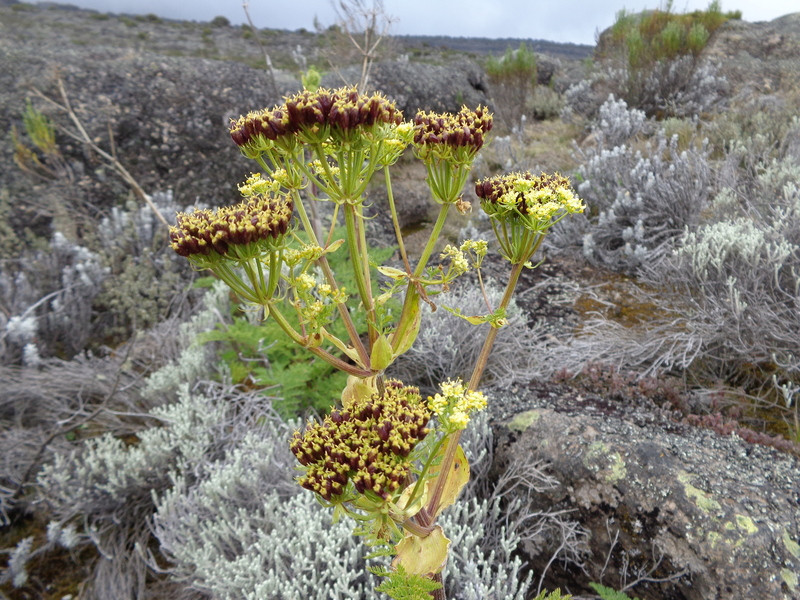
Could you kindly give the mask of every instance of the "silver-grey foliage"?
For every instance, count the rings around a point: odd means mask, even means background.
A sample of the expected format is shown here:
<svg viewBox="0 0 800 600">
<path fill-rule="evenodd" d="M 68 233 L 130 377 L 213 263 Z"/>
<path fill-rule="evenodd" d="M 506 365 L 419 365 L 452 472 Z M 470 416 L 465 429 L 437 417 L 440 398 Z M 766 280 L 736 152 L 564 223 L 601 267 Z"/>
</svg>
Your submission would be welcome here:
<svg viewBox="0 0 800 600">
<path fill-rule="evenodd" d="M 247 435 L 199 479 L 179 478 L 174 487 L 159 498 L 154 528 L 163 552 L 172 560 L 171 576 L 220 600 L 306 600 L 376 600 L 382 596 L 373 590 L 379 582 L 366 571 L 365 556 L 369 550 L 352 534 L 353 522 L 331 523 L 331 511 L 320 507 L 312 495 L 291 482 L 291 466 L 294 461 L 286 449 L 291 427 L 269 419 L 264 428 Z M 464 499 L 446 511 L 440 522 L 454 543 L 446 578 L 449 597 L 459 600 L 497 599 L 522 600 L 531 579 L 522 577 L 522 563 L 514 555 L 520 538 L 515 532 L 514 518 L 501 510 L 501 498 L 497 495 L 482 500 L 474 495 L 474 484 Z M 479 477 L 487 464 L 487 450 L 491 443 L 491 432 L 484 417 L 476 419 L 464 445 Z"/>
<path fill-rule="evenodd" d="M 578 194 L 588 206 L 586 214 L 565 221 L 556 226 L 548 240 L 549 244 L 558 247 L 579 247 L 588 261 L 621 271 L 634 272 L 643 265 L 655 263 L 667 255 L 687 227 L 694 227 L 707 204 L 712 182 L 709 161 L 710 150 L 706 142 L 693 140 L 685 149 L 680 146 L 678 136 L 667 137 L 661 128 L 653 138 L 641 144 L 634 145 L 624 136 L 637 134 L 643 127 L 640 112 L 626 109 L 625 105 L 612 97 L 601 107 L 600 114 L 604 116 L 593 128 L 596 145 L 585 150 L 577 150 L 582 163 L 578 170 Z"/>
<path fill-rule="evenodd" d="M 625 100 L 629 106 L 645 112 L 648 116 L 667 117 L 694 117 L 721 109 L 725 106 L 728 83 L 724 76 L 718 75 L 719 67 L 711 61 L 698 61 L 692 56 L 683 56 L 670 60 L 660 61 L 647 68 L 635 70 L 626 66 L 615 66 L 609 63 L 603 64 L 584 79 L 568 88 L 564 93 L 565 105 L 561 115 L 563 120 L 572 121 L 577 117 L 593 120 L 597 119 L 597 112 L 605 99 L 610 94 Z"/>
<path fill-rule="evenodd" d="M 25 356 L 27 346 L 35 342 L 37 355 L 53 356 L 58 350 L 71 356 L 82 350 L 91 334 L 92 305 L 109 273 L 100 256 L 87 248 L 68 240 L 57 231 L 53 236 L 48 249 L 28 252 L 13 264 L 4 265 L 0 272 L 0 301 L 10 315 L 0 312 L 0 359 L 7 364 L 20 364 Z M 34 355 L 32 348 L 27 348 L 28 361 Z M 21 331 L 23 323 L 26 329 Z"/>
<path fill-rule="evenodd" d="M 728 85 L 727 80 L 718 74 L 718 65 L 708 61 L 699 61 L 690 54 L 670 60 L 657 62 L 651 69 L 635 72 L 624 72 L 622 80 L 624 88 L 619 92 L 631 105 L 644 111 L 649 115 L 658 116 L 691 117 L 720 109 L 724 106 Z"/>
<path fill-rule="evenodd" d="M 580 334 L 565 344 L 552 346 L 547 350 L 552 362 L 576 373 L 589 361 L 603 361 L 622 367 L 637 367 L 644 374 L 662 370 L 697 369 L 722 381 L 741 371 L 744 365 L 770 365 L 785 379 L 796 382 L 800 374 L 800 342 L 796 332 L 800 330 L 800 186 L 800 166 L 781 161 L 765 171 L 754 185 L 762 193 L 743 204 L 735 191 L 728 188 L 721 190 L 710 206 L 711 221 L 684 232 L 664 259 L 640 271 L 644 284 L 634 296 L 639 304 L 658 307 L 641 327 L 632 328 L 600 316 L 584 321 Z"/>
</svg>

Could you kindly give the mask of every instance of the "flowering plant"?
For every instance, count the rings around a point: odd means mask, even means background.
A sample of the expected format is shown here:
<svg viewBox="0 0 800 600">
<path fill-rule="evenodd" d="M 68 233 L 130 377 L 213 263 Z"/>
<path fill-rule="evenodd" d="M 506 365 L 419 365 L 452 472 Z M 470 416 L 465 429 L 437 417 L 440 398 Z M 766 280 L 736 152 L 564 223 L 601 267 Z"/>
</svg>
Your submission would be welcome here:
<svg viewBox="0 0 800 600">
<path fill-rule="evenodd" d="M 435 521 L 442 510 L 454 502 L 469 479 L 469 464 L 458 442 L 473 413 L 486 407 L 488 401 L 478 388 L 492 345 L 519 277 L 550 226 L 568 214 L 584 210 L 565 177 L 515 173 L 478 182 L 475 190 L 498 238 L 502 254 L 511 264 L 511 277 L 500 305 L 483 317 L 464 317 L 474 323 L 491 325 L 470 382 L 444 381 L 440 392 L 424 400 L 416 388 L 385 376 L 393 361 L 412 347 L 421 326 L 420 303 L 472 268 L 479 270 L 489 246 L 484 240 L 467 240 L 458 246 L 447 245 L 439 256 L 443 264 L 428 266 L 451 206 L 465 214 L 471 207 L 461 196 L 474 160 L 492 127 L 492 116 L 484 106 L 453 115 L 421 112 L 407 123 L 393 103 L 379 94 L 365 95 L 352 88 L 300 92 L 274 108 L 251 112 L 230 124 L 231 137 L 245 155 L 262 168 L 238 187 L 243 199 L 233 206 L 178 215 L 170 234 L 173 249 L 200 269 L 210 269 L 246 303 L 263 309 L 293 341 L 350 376 L 339 403 L 321 422 L 311 421 L 291 438 L 290 446 L 299 463 L 298 483 L 334 510 L 334 518 L 351 517 L 367 543 L 382 547 L 395 557 L 381 590 L 392 596 L 445 598 L 441 577 L 450 542 Z M 406 251 L 398 222 L 389 169 L 409 146 L 427 168 L 427 183 L 440 211 L 423 251 L 414 266 Z M 368 185 L 377 172 L 383 172 L 402 268 L 370 265 L 365 228 L 364 204 Z M 348 251 L 356 290 L 342 288 L 328 261 L 329 254 Z M 331 201 L 332 215 L 325 231 L 312 225 L 306 202 Z M 377 271 L 389 280 L 385 292 L 374 297 L 372 283 Z M 362 339 L 352 317 L 359 310 L 366 315 L 366 336 Z M 394 296 L 402 297 L 402 308 L 396 317 L 389 301 Z M 340 214 L 345 226 L 345 239 L 335 239 Z M 333 334 L 336 319 L 343 324 L 344 338 Z"/>
</svg>

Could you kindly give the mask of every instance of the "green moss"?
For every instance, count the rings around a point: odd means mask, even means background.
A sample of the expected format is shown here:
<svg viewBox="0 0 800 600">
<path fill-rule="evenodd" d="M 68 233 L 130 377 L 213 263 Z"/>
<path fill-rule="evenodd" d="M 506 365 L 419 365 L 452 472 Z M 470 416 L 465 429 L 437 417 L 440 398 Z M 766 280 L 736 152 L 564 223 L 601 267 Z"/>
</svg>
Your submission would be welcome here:
<svg viewBox="0 0 800 600">
<path fill-rule="evenodd" d="M 752 535 L 758 532 L 758 528 L 750 517 L 743 515 L 736 515 L 736 520 L 738 528 L 746 532 L 748 535 Z"/>
<path fill-rule="evenodd" d="M 787 568 L 785 568 L 780 571 L 781 578 L 787 586 L 792 593 L 798 592 L 798 584 L 799 582 L 797 573 Z"/>
<path fill-rule="evenodd" d="M 522 432 L 527 429 L 541 418 L 541 414 L 536 410 L 530 410 L 518 414 L 514 416 L 507 426 L 513 431 Z"/>
<path fill-rule="evenodd" d="M 682 471 L 677 478 L 683 484 L 685 493 L 687 497 L 694 502 L 696 506 L 706 513 L 721 511 L 721 505 L 713 498 L 711 494 L 693 486 L 690 482 L 692 475 Z"/>
<path fill-rule="evenodd" d="M 800 559 L 800 545 L 789 537 L 788 531 L 784 530 L 782 537 L 783 542 L 790 554 L 796 558 Z"/>
</svg>

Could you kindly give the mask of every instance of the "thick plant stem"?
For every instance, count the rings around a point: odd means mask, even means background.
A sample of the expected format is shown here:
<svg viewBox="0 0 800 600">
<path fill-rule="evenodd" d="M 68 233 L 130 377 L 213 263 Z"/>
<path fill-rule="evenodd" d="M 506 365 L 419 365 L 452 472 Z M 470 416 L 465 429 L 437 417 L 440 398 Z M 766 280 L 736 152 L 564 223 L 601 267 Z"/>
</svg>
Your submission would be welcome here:
<svg viewBox="0 0 800 600">
<path fill-rule="evenodd" d="M 387 193 L 388 200 L 394 229 L 400 254 L 407 272 L 410 274 L 411 270 L 405 247 L 396 209 L 391 182 L 389 166 L 385 166 L 384 171 Z"/>
<path fill-rule="evenodd" d="M 451 204 L 447 203 L 442 205 L 438 216 L 422 254 L 413 275 L 418 278 L 424 270 L 442 231 Z"/>
<path fill-rule="evenodd" d="M 438 589 L 433 591 L 430 595 L 435 600 L 447 600 L 446 593 L 444 587 L 444 582 L 442 572 L 433 575 L 431 578 L 433 581 L 438 583 L 443 586 Z"/>
<path fill-rule="evenodd" d="M 412 275 L 412 279 L 408 283 L 404 301 L 397 327 L 393 337 L 392 344 L 396 349 L 400 340 L 404 339 L 407 329 L 412 326 L 410 315 L 415 308 L 415 303 L 419 302 L 420 292 L 418 288 L 419 283 L 413 279 L 417 279 L 423 272 L 432 253 L 436 243 L 440 236 L 449 210 L 450 204 L 443 204 L 422 254 Z"/>
<path fill-rule="evenodd" d="M 359 217 L 356 211 L 356 207 L 349 203 L 344 205 L 344 211 L 347 234 L 347 243 L 350 254 L 352 267 L 361 301 L 367 314 L 367 322 L 369 339 L 372 343 L 377 337 L 375 326 L 375 312 L 371 297 L 371 292 L 368 274 L 364 270 L 366 247 L 362 248 L 362 233 L 358 229 L 363 229 L 358 221 Z"/>
<path fill-rule="evenodd" d="M 495 340 L 500 328 L 491 327 L 484 342 L 481 352 L 474 367 L 467 389 L 476 391 L 479 384 L 488 361 Z M 520 276 L 525 265 L 524 261 L 513 265 L 509 280 L 499 308 L 507 309 L 515 289 Z"/>
</svg>

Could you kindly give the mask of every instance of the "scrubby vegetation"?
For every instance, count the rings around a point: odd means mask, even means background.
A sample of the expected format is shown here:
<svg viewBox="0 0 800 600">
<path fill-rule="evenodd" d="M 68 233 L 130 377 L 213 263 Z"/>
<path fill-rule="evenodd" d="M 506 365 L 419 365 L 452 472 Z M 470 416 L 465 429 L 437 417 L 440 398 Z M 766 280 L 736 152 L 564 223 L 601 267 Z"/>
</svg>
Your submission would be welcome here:
<svg viewBox="0 0 800 600">
<path fill-rule="evenodd" d="M 0 577 L 3 593 L 98 598 L 377 598 L 374 579 L 363 568 L 369 561 L 344 524 L 335 523 L 293 484 L 292 458 L 284 442 L 307 415 L 326 411 L 344 382 L 328 365 L 292 348 L 213 280 L 201 280 L 167 248 L 165 229 L 153 209 L 127 196 L 101 215 L 83 208 L 79 190 L 69 186 L 69 196 L 42 207 L 34 229 L 19 228 L 16 200 L 0 193 L 0 519 L 5 570 Z M 553 154 L 570 155 L 569 175 L 589 209 L 582 217 L 558 224 L 546 244 L 547 260 L 589 267 L 597 279 L 575 290 L 569 301 L 577 322 L 554 332 L 520 303 L 511 305 L 507 317 L 520 334 L 500 338 L 487 371 L 487 389 L 518 394 L 533 379 L 601 394 L 623 404 L 642 400 L 674 411 L 676 419 L 797 454 L 800 449 L 800 173 L 800 96 L 781 92 L 768 107 L 749 95 L 731 96 L 728 83 L 702 51 L 726 20 L 740 18 L 713 3 L 706 10 L 680 16 L 667 8 L 636 15 L 622 13 L 602 38 L 587 77 L 562 92 L 535 86 L 537 56 L 525 46 L 488 62 L 486 72 L 499 94 L 496 108 L 508 124 L 531 134 L 497 139 L 479 170 L 536 168 L 543 160 L 524 145 L 537 125 L 521 120 L 522 113 L 570 128 L 575 140 L 548 139 Z M 548 554 L 544 563 L 580 566 L 589 561 L 583 529 L 564 512 L 525 514 L 523 496 L 556 484 L 536 463 L 519 465 L 499 478 L 492 471 L 491 426 L 482 419 L 466 443 L 474 479 L 461 502 L 444 518 L 453 541 L 451 596 L 460 599 L 545 597 L 546 573 L 532 572 L 523 561 L 532 547 Z M 428 392 L 444 378 L 467 373 L 480 348 L 470 325 L 441 306 L 479 315 L 484 298 L 456 285 L 439 298 L 414 349 L 395 364 L 396 375 Z M 62 138 L 39 97 L 19 108 L 13 135 L 16 164 L 34 181 L 69 181 L 77 160 L 61 155 Z M 172 215 L 189 201 L 165 189 L 149 196 L 160 214 Z M 371 241 L 378 263 L 391 256 L 376 230 Z M 598 584 L 601 597 L 625 597 Z M 484 231 L 489 225 L 474 216 L 471 226 Z M 217 17 L 214 30 L 229 27 Z M 489 281 L 488 296 L 500 294 Z M 575 586 L 588 593 L 589 581 Z"/>
</svg>

